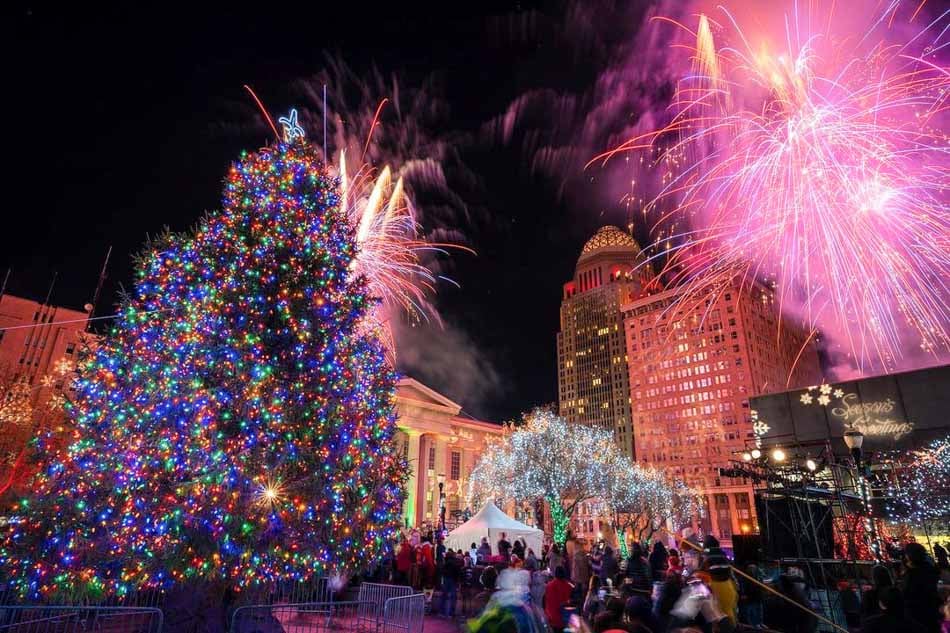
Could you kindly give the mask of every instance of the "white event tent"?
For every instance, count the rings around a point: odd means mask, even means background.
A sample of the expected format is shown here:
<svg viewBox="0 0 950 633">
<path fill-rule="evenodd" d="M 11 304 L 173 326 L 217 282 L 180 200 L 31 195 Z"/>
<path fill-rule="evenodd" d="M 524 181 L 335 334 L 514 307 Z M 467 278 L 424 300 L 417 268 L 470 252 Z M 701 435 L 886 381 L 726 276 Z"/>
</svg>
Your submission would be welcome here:
<svg viewBox="0 0 950 633">
<path fill-rule="evenodd" d="M 483 537 L 488 537 L 494 555 L 498 555 L 497 546 L 501 533 L 505 533 L 508 541 L 513 543 L 516 538 L 523 539 L 527 547 L 532 549 L 540 559 L 543 535 L 542 531 L 515 520 L 497 508 L 492 501 L 488 501 L 480 511 L 470 519 L 447 535 L 445 545 L 450 548 L 467 551 L 472 543 L 479 545 Z"/>
</svg>

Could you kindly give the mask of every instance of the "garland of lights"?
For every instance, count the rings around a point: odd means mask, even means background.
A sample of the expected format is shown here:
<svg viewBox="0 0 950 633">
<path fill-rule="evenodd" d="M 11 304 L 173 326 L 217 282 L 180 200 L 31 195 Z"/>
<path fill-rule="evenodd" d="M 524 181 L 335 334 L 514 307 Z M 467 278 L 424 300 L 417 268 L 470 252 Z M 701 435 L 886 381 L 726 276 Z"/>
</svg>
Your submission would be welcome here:
<svg viewBox="0 0 950 633">
<path fill-rule="evenodd" d="M 621 516 L 632 525 L 646 517 L 652 522 L 658 517 L 683 517 L 696 515 L 701 507 L 692 491 L 680 482 L 668 482 L 659 471 L 641 469 L 622 453 L 609 432 L 584 425 L 571 424 L 548 410 L 536 409 L 524 415 L 520 426 L 509 425 L 502 437 L 492 440 L 473 470 L 469 487 L 469 500 L 477 505 L 489 499 L 524 501 L 546 500 L 550 508 L 555 542 L 562 544 L 567 540 L 569 523 L 577 504 L 589 500 L 598 500 L 614 516 Z"/>
<path fill-rule="evenodd" d="M 679 524 L 684 524 L 694 517 L 701 517 L 703 512 L 701 493 L 691 489 L 681 481 L 668 479 L 660 470 L 638 466 L 625 459 L 616 462 L 608 480 L 608 486 L 603 495 L 602 504 L 618 537 L 622 556 L 627 557 L 627 546 L 626 531 L 638 527 L 654 531 L 669 521 Z"/>
<path fill-rule="evenodd" d="M 913 452 L 908 456 L 894 455 L 891 460 L 894 476 L 890 478 L 886 492 L 886 510 L 892 519 L 904 521 L 916 526 L 922 526 L 926 523 L 936 520 L 950 520 L 950 438 L 943 438 L 932 441 L 925 449 Z"/>
<path fill-rule="evenodd" d="M 75 426 L 69 446 L 44 452 L 48 437 L 36 441 L 42 468 L 33 486 L 35 494 L 12 509 L 24 519 L 0 537 L 0 564 L 23 596 L 118 594 L 145 587 L 166 588 L 190 580 L 222 580 L 235 587 L 330 573 L 351 573 L 379 555 L 397 535 L 408 465 L 393 449 L 395 376 L 381 343 L 366 324 L 376 303 L 363 275 L 355 273 L 356 229 L 339 197 L 339 181 L 331 176 L 292 118 L 284 121 L 285 139 L 256 153 L 243 153 L 224 181 L 223 211 L 207 215 L 191 233 L 163 235 L 149 245 L 137 263 L 137 284 L 110 333 L 82 363 L 74 401 L 66 405 Z"/>
</svg>

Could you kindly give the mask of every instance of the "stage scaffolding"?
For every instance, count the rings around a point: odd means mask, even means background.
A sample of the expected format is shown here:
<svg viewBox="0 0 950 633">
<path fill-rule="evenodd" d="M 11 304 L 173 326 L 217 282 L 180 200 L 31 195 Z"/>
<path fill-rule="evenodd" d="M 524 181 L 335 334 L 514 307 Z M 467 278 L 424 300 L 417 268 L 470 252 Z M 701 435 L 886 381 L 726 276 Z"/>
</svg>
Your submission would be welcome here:
<svg viewBox="0 0 950 633">
<path fill-rule="evenodd" d="M 845 625 L 841 594 L 837 589 L 838 581 L 848 581 L 859 593 L 862 580 L 868 579 L 873 561 L 861 560 L 858 542 L 868 532 L 875 541 L 877 532 L 872 519 L 881 491 L 875 486 L 873 470 L 864 465 L 858 466 L 852 458 L 836 455 L 827 441 L 797 442 L 791 436 L 771 438 L 768 442 L 739 453 L 729 469 L 724 469 L 720 474 L 753 485 L 762 549 L 765 559 L 778 562 L 783 568 L 799 567 L 812 590 L 814 602 L 836 623 Z M 784 452 L 784 459 L 778 460 L 772 456 L 776 448 Z M 836 552 L 835 538 L 841 539 L 843 547 Z M 759 457 L 753 457 L 753 448 L 758 448 Z M 868 531 L 857 529 L 861 523 Z"/>
</svg>

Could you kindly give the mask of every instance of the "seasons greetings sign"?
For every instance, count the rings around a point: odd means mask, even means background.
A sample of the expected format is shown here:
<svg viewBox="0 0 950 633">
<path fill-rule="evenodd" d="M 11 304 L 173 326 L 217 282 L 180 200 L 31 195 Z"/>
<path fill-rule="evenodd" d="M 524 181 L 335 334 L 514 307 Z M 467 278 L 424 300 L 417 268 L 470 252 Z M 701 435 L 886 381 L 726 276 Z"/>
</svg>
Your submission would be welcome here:
<svg viewBox="0 0 950 633">
<path fill-rule="evenodd" d="M 848 430 L 860 431 L 865 437 L 865 448 L 872 451 L 897 449 L 913 451 L 933 439 L 950 435 L 950 365 L 833 384 L 825 384 L 782 393 L 750 398 L 752 429 L 757 443 L 789 443 L 797 441 L 817 441 L 831 439 L 831 447 L 837 452 L 847 452 L 841 436 Z"/>
<path fill-rule="evenodd" d="M 810 388 L 800 396 L 801 404 L 824 406 L 830 415 L 841 422 L 845 431 L 852 430 L 859 431 L 866 436 L 884 436 L 896 441 L 914 430 L 914 423 L 902 418 L 903 410 L 899 408 L 895 399 L 888 397 L 877 400 L 863 401 L 857 392 L 850 392 L 827 385 Z"/>
</svg>

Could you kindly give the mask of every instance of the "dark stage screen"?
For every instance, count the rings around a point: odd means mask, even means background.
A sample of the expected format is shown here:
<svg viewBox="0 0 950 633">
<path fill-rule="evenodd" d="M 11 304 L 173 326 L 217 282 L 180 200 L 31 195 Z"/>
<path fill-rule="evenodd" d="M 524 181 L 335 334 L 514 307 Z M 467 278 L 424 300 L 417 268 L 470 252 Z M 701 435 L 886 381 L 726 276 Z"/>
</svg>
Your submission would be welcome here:
<svg viewBox="0 0 950 633">
<path fill-rule="evenodd" d="M 864 451 L 914 450 L 936 438 L 946 437 L 950 430 L 950 365 L 818 386 L 751 398 L 750 402 L 755 432 L 767 445 L 831 439 L 831 446 L 835 453 L 848 453 L 841 436 L 846 430 L 855 429 L 864 433 Z"/>
</svg>

